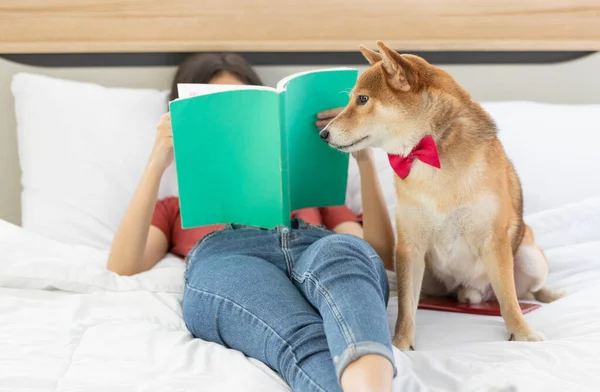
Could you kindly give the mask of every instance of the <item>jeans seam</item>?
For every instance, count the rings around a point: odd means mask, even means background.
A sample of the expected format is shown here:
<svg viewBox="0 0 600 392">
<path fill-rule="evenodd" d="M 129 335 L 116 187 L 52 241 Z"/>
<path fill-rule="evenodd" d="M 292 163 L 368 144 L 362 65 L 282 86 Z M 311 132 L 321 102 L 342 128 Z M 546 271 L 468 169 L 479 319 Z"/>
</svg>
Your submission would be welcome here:
<svg viewBox="0 0 600 392">
<path fill-rule="evenodd" d="M 333 300 L 329 291 L 319 283 L 318 279 L 311 273 L 307 272 L 308 273 L 303 274 L 303 280 L 307 280 L 313 284 L 321 297 L 325 299 L 325 301 L 329 307 L 332 312 L 341 331 L 347 346 L 350 345 L 355 344 L 355 338 L 351 330 L 346 324 L 343 319 L 339 310 L 335 304 Z M 294 274 L 294 279 L 302 283 L 299 278 L 297 274 Z"/>
<path fill-rule="evenodd" d="M 281 341 L 285 344 L 285 345 L 290 351 L 293 357 L 295 362 L 294 366 L 299 373 L 303 375 L 306 379 L 318 389 L 322 392 L 328 392 L 313 380 L 304 372 L 302 368 L 297 365 L 297 358 L 295 354 L 291 344 L 281 336 L 274 330 L 265 321 L 258 317 L 236 302 L 230 299 L 224 297 L 220 295 L 209 291 L 198 289 L 193 287 L 188 284 L 187 288 L 195 292 L 201 293 L 214 296 L 240 309 L 245 313 L 249 315 L 253 318 L 259 321 L 264 327 Z"/>
<path fill-rule="evenodd" d="M 283 253 L 286 263 L 287 270 L 288 272 L 288 276 L 290 276 L 293 270 L 292 265 L 291 256 L 289 253 L 288 240 L 287 233 L 281 233 L 281 249 Z"/>
<path fill-rule="evenodd" d="M 199 246 L 199 243 L 197 243 L 186 256 L 185 261 L 185 268 L 184 279 L 187 284 L 189 270 L 190 270 L 192 262 L 191 262 L 195 255 Z"/>
</svg>

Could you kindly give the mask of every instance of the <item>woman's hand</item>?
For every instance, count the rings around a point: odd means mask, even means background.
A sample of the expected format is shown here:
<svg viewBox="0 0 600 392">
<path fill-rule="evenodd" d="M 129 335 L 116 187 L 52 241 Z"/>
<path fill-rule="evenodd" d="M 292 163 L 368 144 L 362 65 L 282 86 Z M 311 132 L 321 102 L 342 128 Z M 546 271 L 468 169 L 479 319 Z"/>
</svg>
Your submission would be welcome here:
<svg viewBox="0 0 600 392">
<path fill-rule="evenodd" d="M 148 162 L 154 167 L 162 172 L 166 170 L 173 161 L 174 157 L 173 150 L 173 141 L 170 112 L 162 115 L 158 124 L 156 137 L 153 149 Z"/>
<path fill-rule="evenodd" d="M 326 110 L 317 114 L 317 118 L 316 125 L 319 130 L 321 130 L 327 126 L 344 108 L 342 107 L 338 107 L 340 108 L 337 108 Z"/>
</svg>

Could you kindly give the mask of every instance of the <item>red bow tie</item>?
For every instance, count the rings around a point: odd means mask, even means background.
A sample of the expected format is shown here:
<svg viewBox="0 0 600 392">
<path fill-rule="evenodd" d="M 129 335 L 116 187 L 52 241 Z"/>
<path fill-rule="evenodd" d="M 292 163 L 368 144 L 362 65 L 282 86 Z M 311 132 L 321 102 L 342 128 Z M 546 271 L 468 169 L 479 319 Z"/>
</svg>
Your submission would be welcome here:
<svg viewBox="0 0 600 392">
<path fill-rule="evenodd" d="M 401 179 L 405 179 L 409 174 L 414 160 L 418 159 L 423 162 L 437 168 L 441 166 L 437 149 L 433 137 L 429 135 L 423 138 L 412 150 L 406 157 L 398 155 L 388 154 L 389 161 L 393 169 Z"/>
</svg>

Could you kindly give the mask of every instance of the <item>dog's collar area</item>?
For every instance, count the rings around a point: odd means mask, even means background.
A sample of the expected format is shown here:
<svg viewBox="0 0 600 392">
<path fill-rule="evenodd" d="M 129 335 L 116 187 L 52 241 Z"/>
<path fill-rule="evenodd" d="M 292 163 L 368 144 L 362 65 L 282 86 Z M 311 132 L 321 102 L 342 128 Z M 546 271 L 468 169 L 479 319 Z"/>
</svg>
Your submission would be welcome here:
<svg viewBox="0 0 600 392">
<path fill-rule="evenodd" d="M 417 159 L 424 163 L 437 168 L 441 167 L 439 156 L 435 142 L 432 136 L 428 135 L 421 139 L 417 145 L 405 156 L 393 154 L 388 154 L 388 159 L 393 170 L 401 179 L 405 179 L 410 173 L 414 160 Z"/>
</svg>

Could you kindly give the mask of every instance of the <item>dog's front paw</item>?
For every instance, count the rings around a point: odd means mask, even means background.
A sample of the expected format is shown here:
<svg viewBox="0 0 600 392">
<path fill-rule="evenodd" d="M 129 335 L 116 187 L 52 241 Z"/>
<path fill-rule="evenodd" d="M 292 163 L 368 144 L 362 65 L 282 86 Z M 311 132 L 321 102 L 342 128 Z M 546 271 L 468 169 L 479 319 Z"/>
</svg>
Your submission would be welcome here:
<svg viewBox="0 0 600 392">
<path fill-rule="evenodd" d="M 402 351 L 413 351 L 415 350 L 414 345 L 414 339 L 408 337 L 400 336 L 395 336 L 392 341 L 393 345 L 397 348 Z"/>
<path fill-rule="evenodd" d="M 509 340 L 512 341 L 538 342 L 547 340 L 547 338 L 543 333 L 533 330 L 522 333 L 512 333 L 510 336 Z"/>
</svg>

